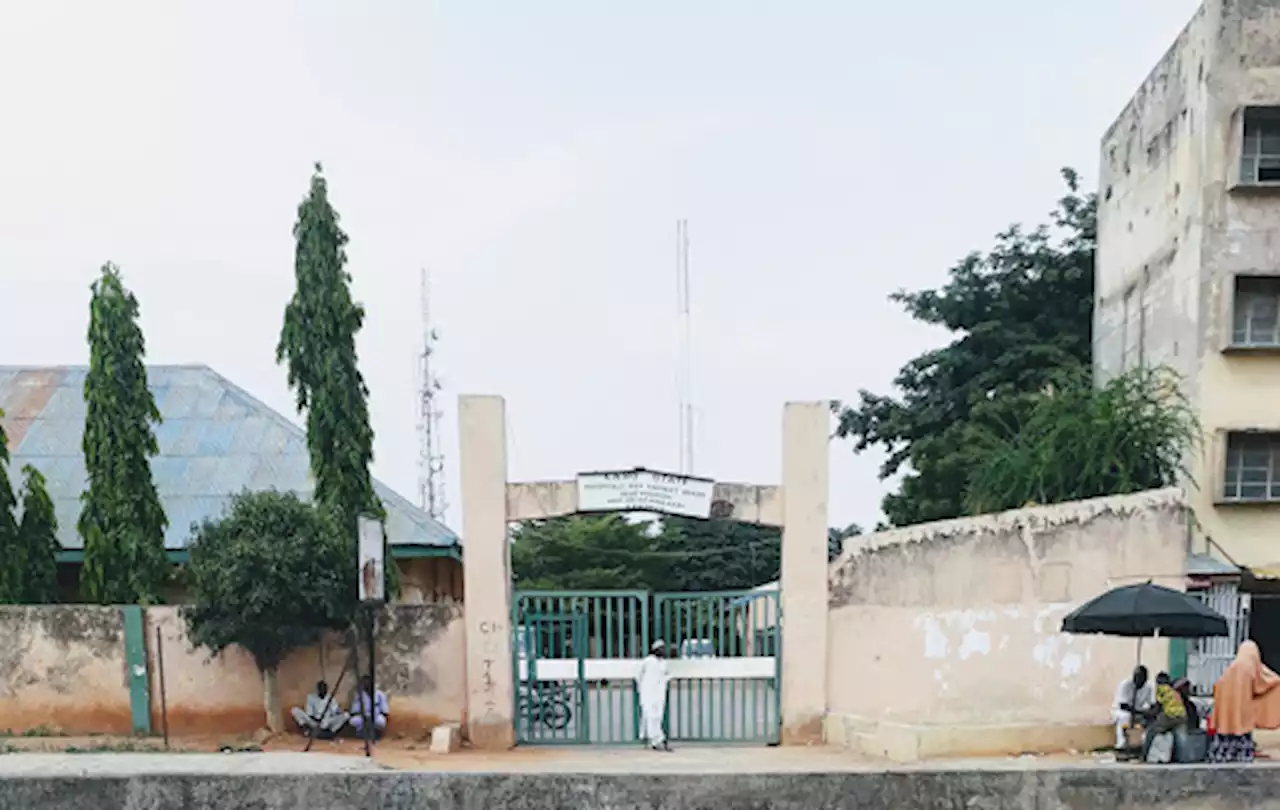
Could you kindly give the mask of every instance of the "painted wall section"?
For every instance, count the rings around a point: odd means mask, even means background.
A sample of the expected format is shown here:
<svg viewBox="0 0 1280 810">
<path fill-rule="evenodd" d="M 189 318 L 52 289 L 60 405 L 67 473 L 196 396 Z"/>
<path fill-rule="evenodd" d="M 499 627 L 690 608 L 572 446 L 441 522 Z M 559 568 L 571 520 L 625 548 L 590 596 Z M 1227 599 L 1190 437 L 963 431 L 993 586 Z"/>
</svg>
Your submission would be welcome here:
<svg viewBox="0 0 1280 810">
<path fill-rule="evenodd" d="M 111 606 L 0 607 L 0 631 L 7 642 L 0 654 L 0 729 L 17 733 L 40 728 L 70 734 L 129 734 L 133 730 L 123 610 Z M 149 681 L 151 729 L 161 728 L 156 632 L 163 638 L 169 724 L 173 734 L 251 733 L 265 726 L 262 680 L 249 654 L 235 647 L 216 657 L 191 646 L 177 608 L 147 608 L 144 618 L 146 645 L 143 679 Z M 379 623 L 377 680 L 391 702 L 390 733 L 420 734 L 443 722 L 461 723 L 465 703 L 464 636 L 460 605 L 398 605 L 387 610 Z M 302 705 L 306 695 L 322 677 L 335 685 L 347 655 L 340 637 L 331 637 L 323 645 L 296 652 L 285 661 L 279 674 L 283 705 Z M 351 674 L 339 694 L 344 707 L 350 705 Z"/>
<path fill-rule="evenodd" d="M 18 733 L 40 728 L 74 734 L 103 733 L 130 734 L 132 726 L 122 612 L 114 608 L 80 606 L 74 607 L 0 607 L 0 637 L 6 641 L 0 647 L 0 729 Z"/>
<path fill-rule="evenodd" d="M 1206 441 L 1188 461 L 1196 487 L 1188 486 L 1191 504 L 1205 532 L 1239 564 L 1259 566 L 1280 562 L 1280 505 L 1230 505 L 1221 501 L 1227 432 L 1243 430 L 1280 431 L 1280 354 L 1233 351 L 1230 347 L 1234 293 L 1237 276 L 1280 276 L 1280 203 L 1273 189 L 1239 187 L 1243 107 L 1280 105 L 1280 0 L 1207 0 L 1104 135 L 1101 146 L 1094 330 L 1094 368 L 1101 378 L 1144 364 L 1168 364 L 1180 372 L 1201 419 Z"/>
<path fill-rule="evenodd" d="M 391 710 L 389 734 L 420 735 L 443 722 L 461 723 L 465 707 L 464 626 L 460 605 L 394 605 L 379 617 L 376 684 L 388 694 Z M 204 648 L 193 648 L 177 608 L 154 608 L 147 611 L 149 669 L 151 681 L 152 729 L 160 729 L 159 673 L 156 640 L 157 627 L 163 640 L 169 726 L 174 734 L 252 732 L 264 727 L 263 682 L 252 657 L 236 646 L 215 657 Z M 334 688 L 347 658 L 350 641 L 334 634 L 318 646 L 296 651 L 282 663 L 279 675 L 282 706 L 303 706 L 306 696 L 323 677 Z M 348 672 L 337 695 L 343 709 L 350 707 L 354 679 Z M 363 644 L 360 651 L 362 669 L 368 666 Z"/>
<path fill-rule="evenodd" d="M 1081 603 L 1113 587 L 1151 579 L 1179 590 L 1183 587 L 1187 507 L 1178 489 L 1148 492 L 927 524 L 850 539 L 831 568 L 828 654 L 828 740 L 900 759 L 936 754 L 1012 753 L 1086 745 L 1107 722 L 1115 686 L 1134 666 L 1136 644 L 1131 640 L 1061 634 L 1061 618 Z M 1154 674 L 1167 663 L 1167 642 L 1145 642 L 1144 659 Z M 785 613 L 788 659 L 795 654 L 790 616 Z"/>
</svg>

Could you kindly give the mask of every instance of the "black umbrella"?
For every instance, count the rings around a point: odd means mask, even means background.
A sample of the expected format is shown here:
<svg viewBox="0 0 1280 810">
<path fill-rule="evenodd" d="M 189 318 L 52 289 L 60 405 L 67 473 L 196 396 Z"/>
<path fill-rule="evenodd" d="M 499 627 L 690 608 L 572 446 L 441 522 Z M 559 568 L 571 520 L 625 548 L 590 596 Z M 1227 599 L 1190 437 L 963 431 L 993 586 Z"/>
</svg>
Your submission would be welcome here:
<svg viewBox="0 0 1280 810">
<path fill-rule="evenodd" d="M 1229 635 L 1228 624 L 1224 617 L 1207 607 L 1202 602 L 1179 591 L 1146 582 L 1141 584 L 1119 587 L 1097 597 L 1064 617 L 1062 627 L 1063 632 L 1079 634 L 1091 633 L 1140 638 L 1152 636 L 1194 638 Z"/>
</svg>

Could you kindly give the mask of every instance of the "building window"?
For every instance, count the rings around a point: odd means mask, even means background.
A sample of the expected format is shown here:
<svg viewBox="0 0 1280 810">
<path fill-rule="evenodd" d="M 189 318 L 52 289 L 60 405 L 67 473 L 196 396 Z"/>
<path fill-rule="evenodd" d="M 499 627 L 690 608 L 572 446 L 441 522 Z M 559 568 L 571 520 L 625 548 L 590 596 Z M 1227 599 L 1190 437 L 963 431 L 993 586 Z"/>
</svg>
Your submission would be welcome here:
<svg viewBox="0 0 1280 810">
<path fill-rule="evenodd" d="M 1280 107 L 1251 107 L 1244 110 L 1241 174 L 1240 183 L 1246 185 L 1262 185 L 1274 183 L 1280 184 Z"/>
<path fill-rule="evenodd" d="M 1280 501 L 1280 433 L 1233 433 L 1228 436 L 1227 458 L 1223 496 L 1225 500 L 1251 502 Z"/>
<path fill-rule="evenodd" d="M 1232 345 L 1243 347 L 1280 347 L 1280 277 L 1237 277 L 1234 300 Z"/>
</svg>

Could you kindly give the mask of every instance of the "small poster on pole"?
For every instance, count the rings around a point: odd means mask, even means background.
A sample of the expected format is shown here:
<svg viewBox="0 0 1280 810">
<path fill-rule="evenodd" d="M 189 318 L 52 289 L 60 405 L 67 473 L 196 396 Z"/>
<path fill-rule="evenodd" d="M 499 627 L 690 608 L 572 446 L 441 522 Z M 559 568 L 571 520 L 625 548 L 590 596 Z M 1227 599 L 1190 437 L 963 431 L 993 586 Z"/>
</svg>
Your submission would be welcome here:
<svg viewBox="0 0 1280 810">
<path fill-rule="evenodd" d="M 359 600 L 363 602 L 385 602 L 384 536 L 381 522 L 374 517 L 360 516 L 357 521 L 358 535 L 358 556 Z"/>
</svg>

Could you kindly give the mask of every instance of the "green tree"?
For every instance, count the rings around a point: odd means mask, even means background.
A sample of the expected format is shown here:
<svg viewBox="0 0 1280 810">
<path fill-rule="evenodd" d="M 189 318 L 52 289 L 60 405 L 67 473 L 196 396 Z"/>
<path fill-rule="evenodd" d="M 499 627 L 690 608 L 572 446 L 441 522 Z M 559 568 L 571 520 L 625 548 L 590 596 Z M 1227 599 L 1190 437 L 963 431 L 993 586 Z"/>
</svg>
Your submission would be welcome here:
<svg viewBox="0 0 1280 810">
<path fill-rule="evenodd" d="M 46 479 L 35 467 L 27 465 L 23 467 L 24 479 L 21 522 L 18 530 L 19 546 L 16 556 L 21 562 L 22 580 L 21 601 L 26 604 L 51 604 L 57 602 L 57 557 L 60 547 L 57 537 L 58 526 L 53 502 L 48 493 Z"/>
<path fill-rule="evenodd" d="M 661 581 L 655 584 L 656 589 L 675 591 L 712 591 L 750 589 L 777 579 L 780 571 L 781 557 L 781 535 L 777 528 L 727 520 L 668 517 L 663 519 L 658 549 L 663 555 L 664 569 L 661 573 Z"/>
<path fill-rule="evenodd" d="M 882 396 L 863 390 L 856 406 L 833 405 L 839 418 L 838 435 L 853 440 L 857 452 L 876 446 L 888 454 L 879 474 L 884 479 L 902 473 L 899 490 L 886 496 L 881 506 L 890 524 L 898 526 L 963 515 L 970 478 L 981 460 L 965 440 L 975 405 L 994 397 L 1038 392 L 1062 370 L 1090 366 L 1094 252 L 1096 241 L 1096 195 L 1081 193 L 1076 172 L 1063 170 L 1067 191 L 1051 214 L 1049 224 L 1027 231 L 1016 225 L 997 235 L 995 246 L 986 253 L 972 253 L 950 270 L 948 282 L 941 289 L 896 293 L 893 297 L 915 320 L 942 327 L 956 335 L 950 344 L 909 361 L 894 378 L 900 396 Z"/>
<path fill-rule="evenodd" d="M 364 309 L 352 300 L 345 247 L 349 239 L 340 227 L 338 214 L 329 202 L 327 184 L 317 163 L 308 195 L 299 206 L 295 227 L 295 293 L 286 308 L 281 336 L 277 348 L 277 362 L 287 364 L 289 386 L 294 390 L 299 411 L 305 411 L 311 468 L 316 483 L 314 501 L 335 511 L 348 531 L 354 536 L 357 518 L 362 513 L 383 515 L 383 509 L 374 492 L 369 467 L 373 458 L 373 435 L 367 406 L 368 391 L 359 369 L 355 341 L 364 319 Z"/>
<path fill-rule="evenodd" d="M 92 286 L 88 335 L 90 362 L 84 385 L 86 410 L 83 449 L 89 488 L 83 493 L 78 529 L 84 541 L 84 561 L 81 577 L 82 596 L 89 602 L 102 604 L 159 603 L 160 591 L 170 572 L 163 543 L 167 520 L 152 478 L 150 459 L 159 452 L 152 425 L 161 419 L 147 381 L 144 337 L 138 324 L 139 304 L 133 294 L 124 287 L 118 268 L 108 262 Z"/>
<path fill-rule="evenodd" d="M 268 729 L 278 732 L 285 727 L 278 686 L 278 666 L 291 651 L 316 643 L 326 630 L 339 630 L 349 626 L 357 596 L 354 537 L 344 532 L 332 510 L 306 503 L 290 492 L 246 492 L 235 497 L 227 514 L 218 520 L 206 520 L 196 528 L 189 547 L 190 559 L 185 572 L 190 603 L 183 612 L 191 639 L 218 654 L 233 644 L 248 650 L 264 678 L 264 704 Z"/>
<path fill-rule="evenodd" d="M 20 546 L 20 542 L 15 514 L 16 499 L 8 473 L 9 455 L 7 435 L 1 420 L 0 422 L 0 603 L 12 604 L 21 602 L 21 562 L 17 555 Z M 4 418 L 4 411 L 0 410 L 0 420 Z"/>
<path fill-rule="evenodd" d="M 1023 397 L 1029 403 L 1016 402 L 1012 408 L 997 399 L 976 408 L 968 436 L 978 462 L 965 500 L 970 514 L 1022 507 L 1028 503 L 1048 504 L 1169 486 L 1191 478 L 1184 459 L 1199 444 L 1200 428 L 1194 411 L 1181 389 L 1179 377 L 1168 368 L 1137 368 L 1096 387 L 1088 371 L 1067 370 L 1044 392 Z"/>
<path fill-rule="evenodd" d="M 583 515 L 520 523 L 513 528 L 511 536 L 511 559 L 515 586 L 527 590 L 647 589 L 652 587 L 653 575 L 659 559 L 655 554 L 656 541 L 652 524 L 627 521 L 622 515 Z"/>
</svg>

